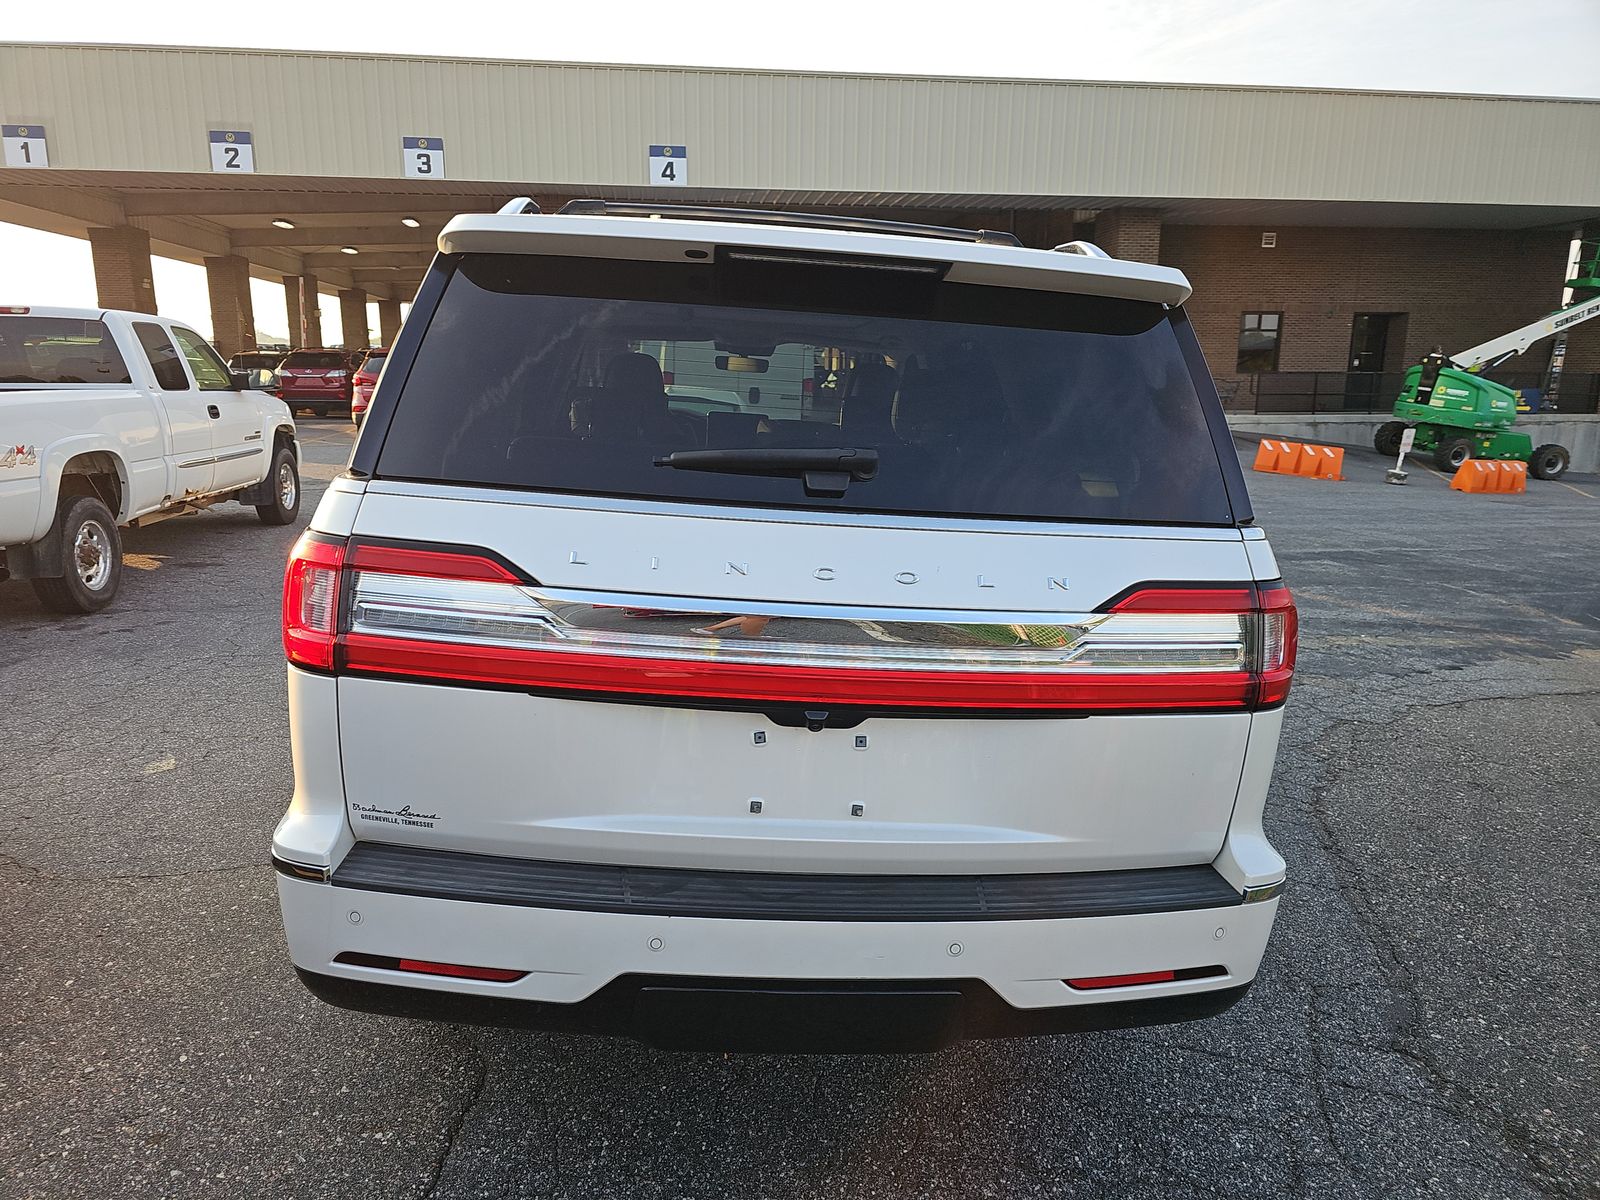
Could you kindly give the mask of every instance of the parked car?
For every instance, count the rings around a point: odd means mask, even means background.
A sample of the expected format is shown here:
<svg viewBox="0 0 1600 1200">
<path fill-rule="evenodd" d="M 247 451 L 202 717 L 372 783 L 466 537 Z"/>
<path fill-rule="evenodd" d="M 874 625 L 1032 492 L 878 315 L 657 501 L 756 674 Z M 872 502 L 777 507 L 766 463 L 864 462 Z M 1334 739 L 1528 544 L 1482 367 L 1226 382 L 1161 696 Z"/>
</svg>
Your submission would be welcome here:
<svg viewBox="0 0 1600 1200">
<path fill-rule="evenodd" d="M 375 348 L 365 353 L 352 374 L 351 419 L 357 427 L 361 425 L 370 402 L 380 372 L 388 352 L 386 348 Z"/>
<path fill-rule="evenodd" d="M 230 370 L 213 348 L 193 330 L 157 316 L 120 311 L 13 306 L 0 308 L 0 576 L 30 580 L 46 608 L 85 614 L 110 604 L 119 584 L 122 562 L 119 526 L 139 526 L 229 500 L 253 506 L 264 523 L 280 525 L 295 521 L 299 507 L 298 451 L 293 420 L 284 404 L 260 388 L 273 382 L 266 371 L 252 377 Z"/>
<path fill-rule="evenodd" d="M 1296 655 L 1296 610 L 1253 511 L 1222 411 L 1182 304 L 1191 288 L 1175 268 L 1111 260 L 1089 245 L 1032 251 L 1001 235 L 832 218 L 580 202 L 558 215 L 526 215 L 518 201 L 499 214 L 450 221 L 345 474 L 334 482 L 287 566 L 283 612 L 296 787 L 272 844 L 289 953 L 305 985 L 330 1003 L 393 1014 L 630 1035 L 676 1048 L 910 1050 L 958 1039 L 1178 1022 L 1223 1012 L 1252 985 L 1271 932 L 1286 864 L 1262 834 L 1262 814 Z M 683 411 L 666 392 L 662 359 L 769 381 L 758 412 Z M 804 401 L 818 370 L 831 396 L 824 411 Z"/>
<path fill-rule="evenodd" d="M 324 416 L 335 409 L 348 408 L 351 401 L 350 365 L 347 353 L 337 349 L 297 349 L 283 358 L 277 370 L 279 395 L 292 410 L 306 410 L 318 416 Z"/>
<path fill-rule="evenodd" d="M 285 351 L 257 350 L 237 353 L 228 359 L 228 366 L 230 370 L 250 372 L 250 371 L 265 370 L 275 371 L 286 355 Z"/>
</svg>

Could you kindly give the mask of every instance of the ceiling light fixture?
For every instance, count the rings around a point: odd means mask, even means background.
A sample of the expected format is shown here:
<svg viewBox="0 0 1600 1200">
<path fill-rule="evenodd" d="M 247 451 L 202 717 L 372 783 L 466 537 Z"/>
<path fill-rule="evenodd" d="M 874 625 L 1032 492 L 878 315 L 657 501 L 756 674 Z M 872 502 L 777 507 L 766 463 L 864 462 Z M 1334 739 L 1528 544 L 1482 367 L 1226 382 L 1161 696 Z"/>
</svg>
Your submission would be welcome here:
<svg viewBox="0 0 1600 1200">
<path fill-rule="evenodd" d="M 420 223 L 416 218 L 408 216 L 401 218 L 401 224 L 409 228 L 416 228 L 420 227 Z"/>
<path fill-rule="evenodd" d="M 351 246 L 342 246 L 340 252 L 349 255 L 355 255 L 359 253 L 358 248 Z"/>
<path fill-rule="evenodd" d="M 285 218 L 273 218 L 271 224 L 281 229 L 290 230 L 296 228 L 295 223 Z"/>
</svg>

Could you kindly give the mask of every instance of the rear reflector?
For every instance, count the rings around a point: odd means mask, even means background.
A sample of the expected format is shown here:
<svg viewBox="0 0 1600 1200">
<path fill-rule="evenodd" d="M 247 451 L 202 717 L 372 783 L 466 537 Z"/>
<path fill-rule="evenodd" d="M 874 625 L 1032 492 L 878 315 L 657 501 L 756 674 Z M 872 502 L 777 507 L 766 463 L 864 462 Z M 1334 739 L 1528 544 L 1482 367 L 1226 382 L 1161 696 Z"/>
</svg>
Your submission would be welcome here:
<svg viewBox="0 0 1600 1200">
<path fill-rule="evenodd" d="M 1075 990 L 1100 990 L 1226 976 L 1226 969 L 1219 965 L 1201 967 L 1163 970 L 1106 976 L 1073 978 L 1064 981 Z"/>
<path fill-rule="evenodd" d="M 1169 982 L 1175 980 L 1175 972 L 1170 970 L 1097 977 L 1077 978 L 1066 980 L 1069 986 L 1079 990 L 1094 990 L 1141 985 L 1145 984 Z"/>
<path fill-rule="evenodd" d="M 357 952 L 341 952 L 334 961 L 340 964 L 426 975 L 460 978 L 486 982 L 514 982 L 528 975 L 526 971 L 498 968 L 473 966 L 368 954 Z"/>
<path fill-rule="evenodd" d="M 894 614 L 891 629 L 848 617 L 806 617 L 766 634 L 767 617 L 720 621 L 713 612 L 678 612 L 680 629 L 643 626 L 615 618 L 633 610 L 553 599 L 489 553 L 388 542 L 341 543 L 310 533 L 297 545 L 285 579 L 284 642 L 291 663 L 350 674 L 486 684 L 566 693 L 917 710 L 1025 710 L 1068 713 L 1244 711 L 1283 701 L 1292 675 L 1295 640 L 1294 606 L 1282 584 L 1152 585 L 1134 590 L 1107 611 L 1017 616 L 974 614 L 983 625 Z"/>
</svg>

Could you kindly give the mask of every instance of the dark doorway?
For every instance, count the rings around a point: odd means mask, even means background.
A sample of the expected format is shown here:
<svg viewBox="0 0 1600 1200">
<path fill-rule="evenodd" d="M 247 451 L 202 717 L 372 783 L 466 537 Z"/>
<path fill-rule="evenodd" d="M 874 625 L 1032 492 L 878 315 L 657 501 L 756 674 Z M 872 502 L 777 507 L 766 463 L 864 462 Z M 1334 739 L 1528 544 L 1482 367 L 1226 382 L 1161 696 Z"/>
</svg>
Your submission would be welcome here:
<svg viewBox="0 0 1600 1200">
<path fill-rule="evenodd" d="M 1353 318 L 1349 370 L 1360 372 L 1379 372 L 1384 371 L 1391 323 L 1394 314 L 1382 313 L 1357 313 Z"/>
<path fill-rule="evenodd" d="M 1346 408 L 1371 411 L 1392 401 L 1399 389 L 1399 374 L 1403 369 L 1404 342 L 1406 313 L 1357 313 L 1353 317 L 1346 389 Z"/>
</svg>

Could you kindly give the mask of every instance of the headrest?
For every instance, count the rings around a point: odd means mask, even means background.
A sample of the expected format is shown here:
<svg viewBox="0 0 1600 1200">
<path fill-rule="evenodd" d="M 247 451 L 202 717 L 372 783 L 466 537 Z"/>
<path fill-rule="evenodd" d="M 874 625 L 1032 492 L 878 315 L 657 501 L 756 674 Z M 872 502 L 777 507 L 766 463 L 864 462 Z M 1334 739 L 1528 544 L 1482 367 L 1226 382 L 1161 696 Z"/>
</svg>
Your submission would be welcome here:
<svg viewBox="0 0 1600 1200">
<path fill-rule="evenodd" d="M 612 358 L 606 368 L 604 382 L 605 388 L 645 393 L 663 394 L 664 386 L 661 370 L 655 359 L 646 354 L 635 352 L 626 352 Z"/>
</svg>

